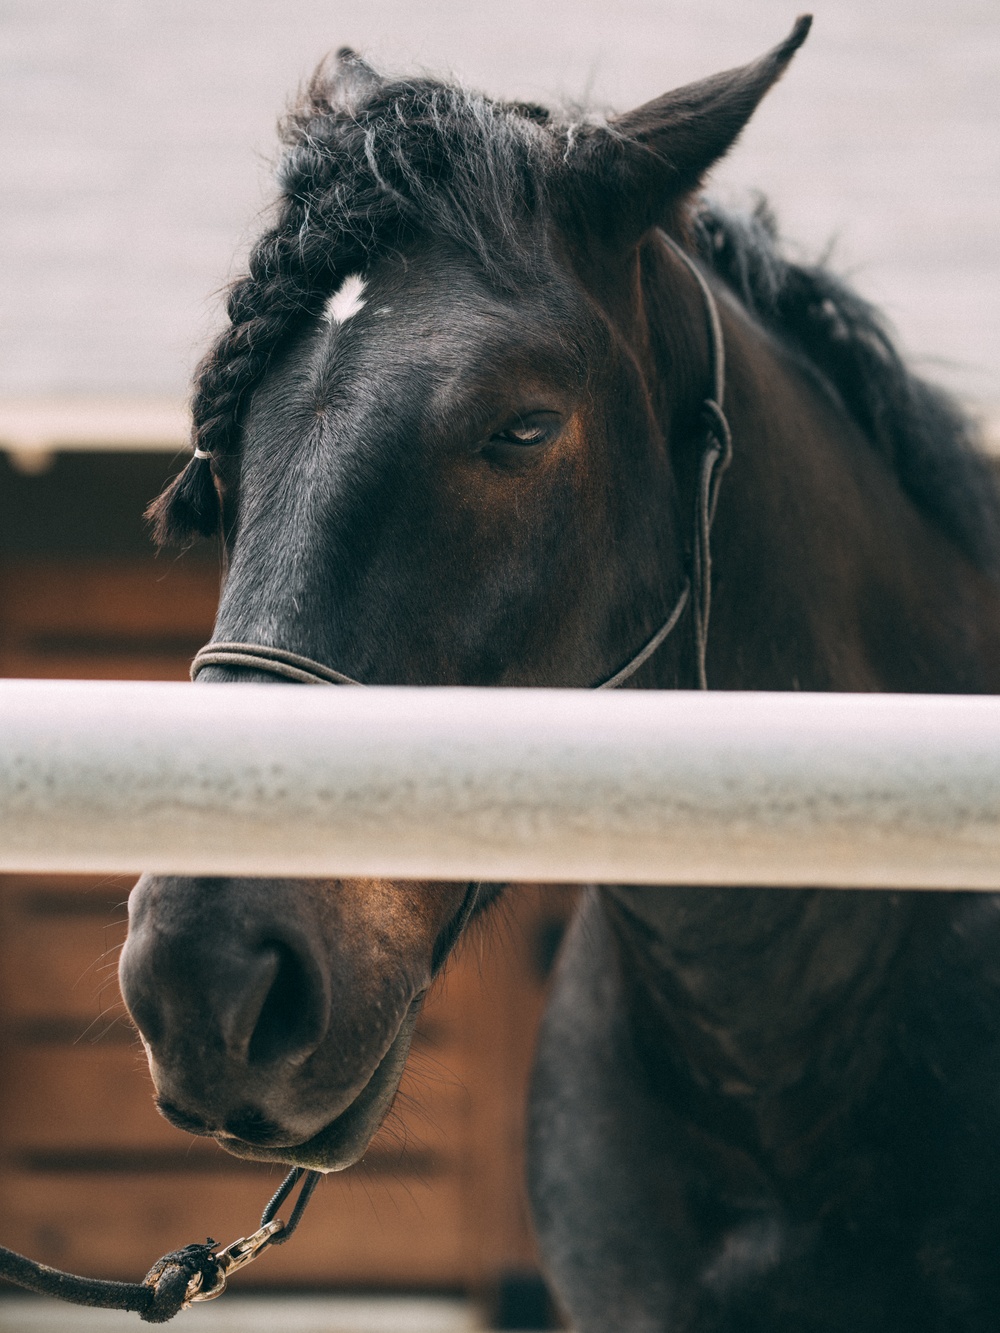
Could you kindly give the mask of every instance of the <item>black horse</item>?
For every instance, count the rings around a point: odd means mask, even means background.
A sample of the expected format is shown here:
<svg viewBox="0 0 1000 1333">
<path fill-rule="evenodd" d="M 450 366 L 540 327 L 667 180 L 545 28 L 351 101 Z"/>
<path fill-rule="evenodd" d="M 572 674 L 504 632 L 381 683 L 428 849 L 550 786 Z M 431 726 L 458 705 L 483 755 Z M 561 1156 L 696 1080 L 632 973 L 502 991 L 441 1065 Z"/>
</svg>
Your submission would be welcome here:
<svg viewBox="0 0 1000 1333">
<path fill-rule="evenodd" d="M 152 510 L 161 541 L 222 529 L 229 564 L 214 637 L 303 655 L 366 683 L 593 686 L 632 664 L 631 686 L 735 689 L 993 692 L 1000 688 L 1000 504 L 958 412 L 904 369 L 872 310 L 828 273 L 783 261 L 766 214 L 738 220 L 700 201 L 699 186 L 804 40 L 808 19 L 782 44 L 757 62 L 668 94 L 611 122 L 563 120 L 537 106 L 496 102 L 427 80 L 389 82 L 344 51 L 287 120 L 278 214 L 229 298 L 230 325 L 200 368 L 194 402 L 196 458 Z M 1000 1329 L 1000 916 L 996 899 L 961 894 L 591 887 L 563 949 L 539 1052 L 531 1109 L 531 1189 L 544 1260 L 560 1298 L 580 1332 L 909 1333 Z M 356 1161 L 392 1102 L 421 996 L 469 917 L 483 911 L 501 889 L 371 880 L 293 882 L 145 877 L 133 892 L 122 989 L 146 1042 L 161 1109 L 171 1121 L 245 1156 L 335 1169 Z M 275 680 L 266 657 L 206 665 L 202 681 Z M 732 466 L 715 383 L 723 350 Z"/>
</svg>

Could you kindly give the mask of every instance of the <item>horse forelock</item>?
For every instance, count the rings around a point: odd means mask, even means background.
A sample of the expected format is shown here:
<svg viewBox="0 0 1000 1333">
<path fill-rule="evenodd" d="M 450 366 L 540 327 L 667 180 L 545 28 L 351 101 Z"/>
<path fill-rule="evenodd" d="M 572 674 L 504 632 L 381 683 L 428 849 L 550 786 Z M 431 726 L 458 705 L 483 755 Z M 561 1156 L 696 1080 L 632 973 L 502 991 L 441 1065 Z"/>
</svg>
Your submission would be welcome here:
<svg viewBox="0 0 1000 1333">
<path fill-rule="evenodd" d="M 195 445 L 217 455 L 233 448 L 245 403 L 280 347 L 299 326 L 322 315 L 325 306 L 353 273 L 362 274 L 373 261 L 423 232 L 469 252 L 493 286 L 508 290 L 540 256 L 537 233 L 546 213 L 547 181 L 560 162 L 557 136 L 544 127 L 549 115 L 542 107 L 502 102 L 431 80 L 385 81 L 372 74 L 346 96 L 342 81 L 322 67 L 280 127 L 285 150 L 278 169 L 279 196 L 274 224 L 253 246 L 246 275 L 231 287 L 228 303 L 229 325 L 202 361 L 196 376 L 192 408 Z"/>
</svg>

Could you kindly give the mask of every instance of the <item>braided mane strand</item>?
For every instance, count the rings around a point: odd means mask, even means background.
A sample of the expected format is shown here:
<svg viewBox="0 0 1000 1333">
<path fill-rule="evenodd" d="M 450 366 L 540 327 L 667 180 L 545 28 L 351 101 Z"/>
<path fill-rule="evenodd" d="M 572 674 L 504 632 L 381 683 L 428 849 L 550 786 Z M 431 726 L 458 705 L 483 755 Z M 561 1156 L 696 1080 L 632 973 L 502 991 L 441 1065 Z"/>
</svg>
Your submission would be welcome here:
<svg viewBox="0 0 1000 1333">
<path fill-rule="evenodd" d="M 520 224 L 530 224 L 543 208 L 545 167 L 555 152 L 554 139 L 540 129 L 549 116 L 543 107 L 499 102 L 430 80 L 384 82 L 351 51 L 343 49 L 332 69 L 323 64 L 279 129 L 286 148 L 277 173 L 280 190 L 274 223 L 251 250 L 247 274 L 231 286 L 227 306 L 229 325 L 208 352 L 196 372 L 192 406 L 194 447 L 217 458 L 235 447 L 242 411 L 276 351 L 298 326 L 319 316 L 326 298 L 344 276 L 424 229 L 473 253 L 491 280 L 501 288 L 509 285 L 513 269 L 507 260 Z M 209 460 L 195 459 L 147 509 L 157 544 L 182 543 L 217 530 L 219 506 Z"/>
</svg>

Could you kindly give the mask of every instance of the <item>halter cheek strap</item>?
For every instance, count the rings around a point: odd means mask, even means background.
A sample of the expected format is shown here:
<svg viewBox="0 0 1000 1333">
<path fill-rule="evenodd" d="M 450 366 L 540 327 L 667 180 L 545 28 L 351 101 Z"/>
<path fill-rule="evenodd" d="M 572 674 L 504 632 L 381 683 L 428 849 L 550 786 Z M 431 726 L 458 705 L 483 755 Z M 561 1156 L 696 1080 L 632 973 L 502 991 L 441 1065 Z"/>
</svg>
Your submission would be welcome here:
<svg viewBox="0 0 1000 1333">
<path fill-rule="evenodd" d="M 723 475 L 730 465 L 733 452 L 731 430 L 723 408 L 725 381 L 725 345 L 717 303 L 700 267 L 669 235 L 661 231 L 659 235 L 667 247 L 685 266 L 695 279 L 701 291 L 708 323 L 711 394 L 702 404 L 702 420 L 705 431 L 705 446 L 698 473 L 692 555 L 693 610 L 698 688 L 708 689 L 706 660 L 711 602 L 712 565 L 710 539 Z"/>
<path fill-rule="evenodd" d="M 606 678 L 590 686 L 594 690 L 619 688 L 645 664 L 675 629 L 690 601 L 694 628 L 697 688 L 708 689 L 706 661 L 711 603 L 711 534 L 723 475 L 732 460 L 732 433 L 723 409 L 725 374 L 725 347 L 717 303 L 699 266 L 671 237 L 661 231 L 660 238 L 695 278 L 704 301 L 709 337 L 709 376 L 712 394 L 702 402 L 702 413 L 705 441 L 698 471 L 693 531 L 691 572 L 666 620 L 626 664 Z M 311 658 L 277 647 L 237 641 L 210 642 L 195 655 L 191 667 L 192 681 L 208 666 L 239 667 L 261 671 L 282 679 L 307 684 L 362 685 L 360 681 Z"/>
</svg>

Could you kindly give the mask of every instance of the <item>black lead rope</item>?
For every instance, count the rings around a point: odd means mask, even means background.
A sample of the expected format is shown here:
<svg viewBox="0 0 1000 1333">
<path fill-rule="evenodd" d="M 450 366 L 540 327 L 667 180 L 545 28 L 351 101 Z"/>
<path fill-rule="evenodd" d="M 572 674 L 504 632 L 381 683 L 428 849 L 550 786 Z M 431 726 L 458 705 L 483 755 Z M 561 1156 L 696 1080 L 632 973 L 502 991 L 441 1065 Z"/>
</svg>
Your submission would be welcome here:
<svg viewBox="0 0 1000 1333">
<path fill-rule="evenodd" d="M 290 1171 L 265 1208 L 258 1230 L 220 1250 L 213 1239 L 168 1253 L 156 1262 L 140 1284 L 87 1278 L 54 1269 L 0 1246 L 0 1277 L 18 1287 L 78 1305 L 134 1312 L 147 1323 L 165 1323 L 190 1305 L 218 1297 L 225 1291 L 230 1276 L 256 1259 L 267 1248 L 287 1242 L 294 1233 L 322 1173 L 297 1166 Z M 274 1215 L 301 1180 L 301 1188 L 287 1223 Z"/>
</svg>

